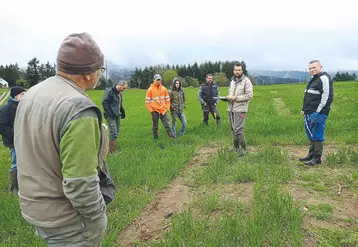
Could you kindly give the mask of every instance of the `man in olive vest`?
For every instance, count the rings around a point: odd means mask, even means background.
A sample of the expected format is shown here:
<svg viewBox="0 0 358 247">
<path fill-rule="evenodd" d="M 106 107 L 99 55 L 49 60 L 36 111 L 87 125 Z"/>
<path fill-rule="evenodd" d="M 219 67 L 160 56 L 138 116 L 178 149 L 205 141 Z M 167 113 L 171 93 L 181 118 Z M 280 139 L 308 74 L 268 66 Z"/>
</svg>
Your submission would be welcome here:
<svg viewBox="0 0 358 247">
<path fill-rule="evenodd" d="M 105 134 L 101 131 L 102 112 L 84 91 L 95 89 L 98 84 L 100 76 L 103 71 L 104 56 L 97 44 L 88 33 L 75 33 L 66 37 L 58 50 L 56 75 L 30 88 L 21 100 L 17 110 L 14 127 L 15 135 L 15 148 L 17 152 L 19 187 L 19 197 L 22 216 L 36 228 L 37 234 L 45 240 L 48 246 L 100 246 L 107 226 L 106 205 L 100 189 L 98 170 L 102 165 L 104 149 L 108 149 L 108 140 L 104 141 Z"/>
</svg>

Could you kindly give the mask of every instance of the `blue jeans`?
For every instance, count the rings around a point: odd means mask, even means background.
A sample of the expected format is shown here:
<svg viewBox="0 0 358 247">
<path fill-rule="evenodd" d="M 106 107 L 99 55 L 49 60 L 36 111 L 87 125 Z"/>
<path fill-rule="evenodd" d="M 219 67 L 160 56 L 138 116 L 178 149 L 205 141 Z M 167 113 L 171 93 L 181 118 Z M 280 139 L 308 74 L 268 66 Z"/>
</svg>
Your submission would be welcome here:
<svg viewBox="0 0 358 247">
<path fill-rule="evenodd" d="M 305 114 L 304 117 L 304 122 L 306 135 L 309 140 L 314 141 L 323 141 L 325 140 L 324 135 L 326 120 L 328 116 L 324 114 L 319 114 L 315 117 L 311 114 Z"/>
<path fill-rule="evenodd" d="M 116 140 L 120 131 L 120 117 L 115 117 L 109 116 L 106 118 L 110 132 L 110 140 Z"/>
<path fill-rule="evenodd" d="M 13 172 L 17 170 L 17 161 L 16 152 L 14 148 L 15 147 L 10 147 L 10 153 L 12 162 L 11 165 L 10 172 Z"/>
<path fill-rule="evenodd" d="M 184 112 L 171 111 L 172 120 L 172 124 L 171 127 L 173 132 L 175 136 L 177 136 L 176 131 L 176 119 L 179 118 L 180 122 L 181 120 L 182 126 L 180 131 L 180 135 L 183 135 L 185 132 L 187 123 L 186 118 Z"/>
</svg>

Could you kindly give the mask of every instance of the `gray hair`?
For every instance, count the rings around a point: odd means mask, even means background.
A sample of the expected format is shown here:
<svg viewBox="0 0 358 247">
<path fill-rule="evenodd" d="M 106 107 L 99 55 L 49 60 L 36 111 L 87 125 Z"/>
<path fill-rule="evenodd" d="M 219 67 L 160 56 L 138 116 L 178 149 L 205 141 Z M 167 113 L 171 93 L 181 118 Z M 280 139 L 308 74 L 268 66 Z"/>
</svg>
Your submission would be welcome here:
<svg viewBox="0 0 358 247">
<path fill-rule="evenodd" d="M 319 60 L 312 60 L 309 64 L 317 63 L 321 64 Z"/>
<path fill-rule="evenodd" d="M 122 80 L 118 82 L 117 85 L 124 86 L 129 84 L 126 82 L 126 81 Z"/>
</svg>

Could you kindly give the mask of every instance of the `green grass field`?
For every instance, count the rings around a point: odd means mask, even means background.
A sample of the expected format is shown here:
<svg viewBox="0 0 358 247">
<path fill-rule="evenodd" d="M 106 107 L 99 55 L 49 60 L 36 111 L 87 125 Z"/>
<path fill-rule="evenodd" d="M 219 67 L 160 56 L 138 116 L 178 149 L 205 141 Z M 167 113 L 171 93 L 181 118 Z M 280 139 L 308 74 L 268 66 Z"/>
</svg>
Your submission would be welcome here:
<svg viewBox="0 0 358 247">
<path fill-rule="evenodd" d="M 103 246 L 122 246 L 121 234 L 155 197 L 157 192 L 167 187 L 186 167 L 193 157 L 197 157 L 200 148 L 209 147 L 219 150 L 214 155 L 205 160 L 205 165 L 183 173 L 183 185 L 188 187 L 190 197 L 183 211 L 173 213 L 169 220 L 171 225 L 164 229 L 158 238 L 135 239 L 136 246 L 329 246 L 358 246 L 358 116 L 356 112 L 358 108 L 358 83 L 349 82 L 334 83 L 335 97 L 327 123 L 324 156 L 324 164 L 317 167 L 308 168 L 296 161 L 297 155 L 305 155 L 308 142 L 304 133 L 303 122 L 300 113 L 305 84 L 286 85 L 254 86 L 254 99 L 250 102 L 245 131 L 250 153 L 241 160 L 229 151 L 232 142 L 225 102 L 220 102 L 218 106 L 222 119 L 222 125 L 217 127 L 211 117 L 209 126 L 202 126 L 202 115 L 197 96 L 197 88 L 185 88 L 187 100 L 186 117 L 188 122 L 187 133 L 183 136 L 174 140 L 169 140 L 160 122 L 159 141 L 154 143 L 151 128 L 151 117 L 145 106 L 145 90 L 128 90 L 124 92 L 124 105 L 127 118 L 121 121 L 121 129 L 118 143 L 121 151 L 109 156 L 107 161 L 118 190 L 116 198 L 108 207 L 109 222 Z M 7 148 L 0 146 L 0 246 L 45 246 L 44 242 L 36 236 L 34 228 L 21 217 L 17 195 L 8 193 L 8 171 L 10 167 L 10 156 Z M 88 95 L 101 107 L 102 91 L 92 91 Z M 220 88 L 221 95 L 227 95 L 227 88 Z"/>
</svg>

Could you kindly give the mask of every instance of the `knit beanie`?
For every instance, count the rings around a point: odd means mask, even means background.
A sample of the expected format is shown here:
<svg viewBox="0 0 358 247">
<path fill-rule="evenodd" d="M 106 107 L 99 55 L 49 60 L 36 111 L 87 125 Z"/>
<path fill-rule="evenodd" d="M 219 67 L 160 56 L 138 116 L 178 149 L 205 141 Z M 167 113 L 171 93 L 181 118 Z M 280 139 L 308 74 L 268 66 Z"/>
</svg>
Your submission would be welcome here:
<svg viewBox="0 0 358 247">
<path fill-rule="evenodd" d="M 71 34 L 65 38 L 60 47 L 58 51 L 57 60 L 57 68 L 58 70 L 68 74 L 88 74 L 94 72 L 99 69 L 104 65 L 104 56 L 97 44 L 93 39 L 88 33 L 84 32 L 85 33 L 77 33 Z"/>
<path fill-rule="evenodd" d="M 15 86 L 11 88 L 10 91 L 10 96 L 14 98 L 14 97 L 23 92 L 27 92 L 26 91 L 23 87 L 17 86 Z"/>
</svg>

